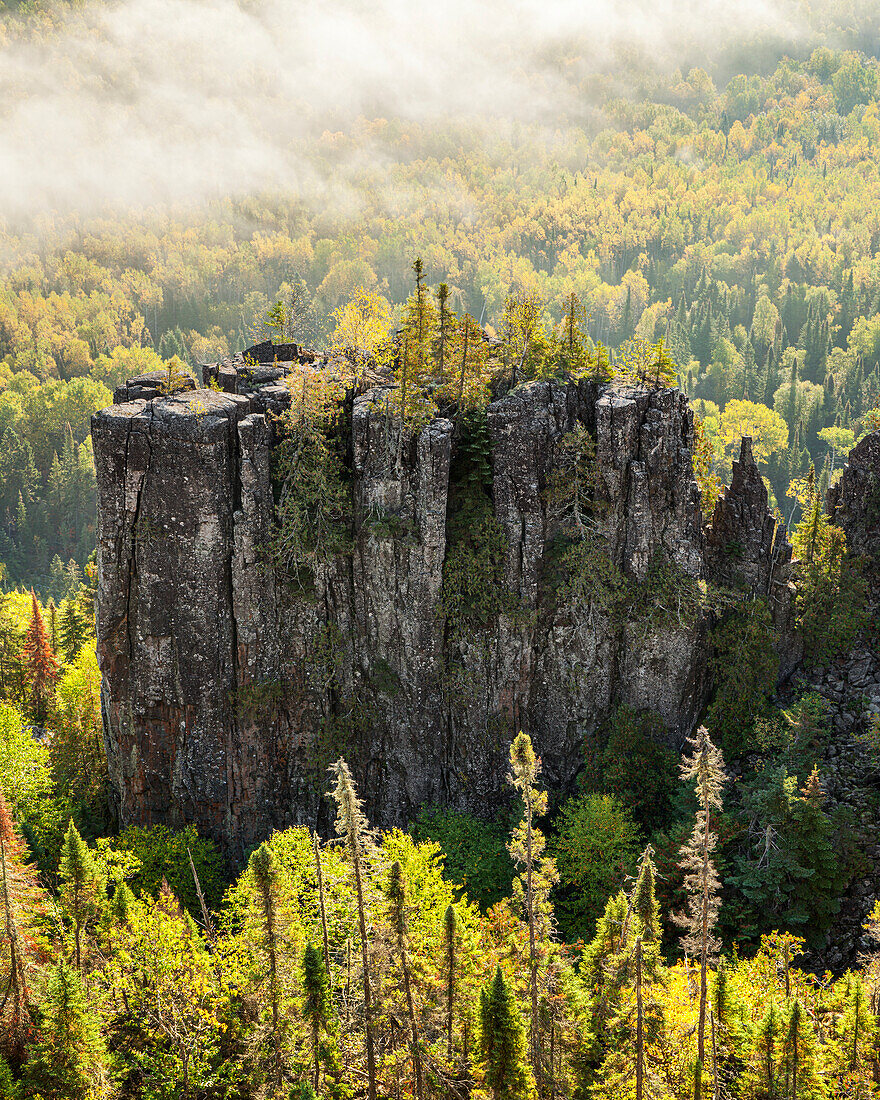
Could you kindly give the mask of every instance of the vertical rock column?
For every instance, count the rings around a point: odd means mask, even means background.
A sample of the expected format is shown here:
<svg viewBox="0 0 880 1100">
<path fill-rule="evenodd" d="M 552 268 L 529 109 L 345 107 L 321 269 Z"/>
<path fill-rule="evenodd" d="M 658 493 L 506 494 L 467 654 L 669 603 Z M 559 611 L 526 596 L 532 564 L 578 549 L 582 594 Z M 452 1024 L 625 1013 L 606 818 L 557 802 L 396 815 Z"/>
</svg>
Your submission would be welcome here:
<svg viewBox="0 0 880 1100">
<path fill-rule="evenodd" d="M 92 429 L 98 484 L 98 648 L 103 677 L 105 729 L 113 789 L 118 793 L 121 823 L 195 822 L 214 834 L 232 836 L 232 808 L 238 801 L 232 778 L 235 753 L 231 700 L 236 682 L 237 639 L 233 607 L 233 516 L 239 500 L 237 422 L 248 412 L 248 398 L 202 390 L 116 405 L 94 415 Z"/>
</svg>

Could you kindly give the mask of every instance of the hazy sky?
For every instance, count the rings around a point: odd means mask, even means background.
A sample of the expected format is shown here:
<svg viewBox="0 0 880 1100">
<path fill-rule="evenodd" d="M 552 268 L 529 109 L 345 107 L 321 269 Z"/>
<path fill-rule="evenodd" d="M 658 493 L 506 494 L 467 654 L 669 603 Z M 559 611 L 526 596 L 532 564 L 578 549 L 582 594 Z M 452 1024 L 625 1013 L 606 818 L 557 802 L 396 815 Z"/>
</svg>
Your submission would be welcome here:
<svg viewBox="0 0 880 1100">
<path fill-rule="evenodd" d="M 52 209 L 91 211 L 104 204 L 148 204 L 195 200 L 265 187 L 307 188 L 315 184 L 302 165 L 301 144 L 328 127 L 339 129 L 359 115 L 430 119 L 443 115 L 553 121 L 577 109 L 572 79 L 597 59 L 607 59 L 617 43 L 642 45 L 671 67 L 703 46 L 708 54 L 748 27 L 752 33 L 769 29 L 795 44 L 803 35 L 796 3 L 718 0 L 541 0 L 430 0 L 125 0 L 117 5 L 88 8 L 72 17 L 68 28 L 45 45 L 11 43 L 0 47 L 0 216 L 16 217 Z"/>
</svg>

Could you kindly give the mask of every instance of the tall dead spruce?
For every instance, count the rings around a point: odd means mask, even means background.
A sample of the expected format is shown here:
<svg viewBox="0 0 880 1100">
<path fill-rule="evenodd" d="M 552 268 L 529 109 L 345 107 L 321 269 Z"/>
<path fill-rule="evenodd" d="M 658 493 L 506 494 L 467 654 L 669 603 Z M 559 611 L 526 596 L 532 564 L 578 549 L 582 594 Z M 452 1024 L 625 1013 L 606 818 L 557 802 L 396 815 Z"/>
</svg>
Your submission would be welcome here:
<svg viewBox="0 0 880 1100">
<path fill-rule="evenodd" d="M 337 806 L 336 830 L 338 835 L 345 840 L 351 864 L 356 892 L 362 959 L 364 1004 L 364 1023 L 368 1081 L 368 1100 L 377 1100 L 377 1087 L 369 945 L 366 922 L 364 896 L 364 862 L 367 849 L 370 844 L 369 825 L 356 791 L 350 770 L 342 757 L 329 768 L 337 780 L 333 796 Z"/>
<path fill-rule="evenodd" d="M 720 883 L 712 858 L 717 842 L 717 834 L 711 827 L 711 811 L 720 811 L 722 807 L 721 791 L 725 780 L 723 755 L 713 743 L 705 727 L 701 727 L 687 740 L 693 751 L 683 757 L 680 773 L 684 782 L 693 781 L 698 804 L 692 835 L 681 850 L 680 866 L 685 873 L 684 884 L 687 899 L 684 911 L 674 915 L 675 922 L 684 930 L 681 941 L 684 952 L 700 959 L 700 972 L 697 1059 L 694 1080 L 694 1100 L 700 1100 L 702 1072 L 705 1055 L 705 1037 L 708 999 L 708 965 L 717 953 L 721 943 L 714 933 L 720 905 L 719 895 Z"/>
</svg>

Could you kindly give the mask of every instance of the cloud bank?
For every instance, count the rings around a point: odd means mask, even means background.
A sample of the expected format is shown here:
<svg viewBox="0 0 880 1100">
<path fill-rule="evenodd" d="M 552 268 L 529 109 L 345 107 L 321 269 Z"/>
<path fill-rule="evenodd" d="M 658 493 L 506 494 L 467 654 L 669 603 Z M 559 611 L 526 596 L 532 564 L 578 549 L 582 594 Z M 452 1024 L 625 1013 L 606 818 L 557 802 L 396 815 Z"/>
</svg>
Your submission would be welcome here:
<svg viewBox="0 0 880 1100">
<path fill-rule="evenodd" d="M 343 130 L 357 118 L 399 118 L 429 123 L 442 118 L 558 124 L 582 111 L 578 80 L 626 50 L 643 51 L 669 67 L 713 54 L 744 30 L 797 44 L 806 35 L 798 4 L 789 0 L 579 0 L 446 0 L 170 0 L 121 0 L 119 4 L 80 8 L 58 32 L 42 42 L 14 40 L 0 46 L 0 219 L 15 220 L 51 211 L 92 213 L 108 206 L 165 205 L 275 188 L 313 194 L 321 187 L 308 166 L 308 150 L 324 130 Z"/>
</svg>

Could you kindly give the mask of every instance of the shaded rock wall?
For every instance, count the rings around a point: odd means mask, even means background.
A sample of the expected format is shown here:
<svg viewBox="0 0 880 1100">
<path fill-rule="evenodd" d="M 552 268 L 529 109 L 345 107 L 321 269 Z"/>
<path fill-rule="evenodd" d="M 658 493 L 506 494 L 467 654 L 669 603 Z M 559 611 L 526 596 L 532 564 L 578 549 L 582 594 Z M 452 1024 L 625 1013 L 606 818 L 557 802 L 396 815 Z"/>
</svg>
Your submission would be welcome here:
<svg viewBox="0 0 880 1100">
<path fill-rule="evenodd" d="M 99 656 L 104 678 L 104 728 L 122 822 L 195 822 L 239 856 L 274 827 L 303 822 L 328 826 L 326 765 L 342 751 L 353 765 L 376 823 L 403 824 L 425 803 L 442 803 L 485 812 L 504 797 L 507 747 L 518 726 L 531 732 L 554 792 L 568 791 L 582 763 L 584 737 L 621 703 L 658 712 L 675 740 L 693 727 L 707 698 L 708 612 L 638 619 L 587 598 L 561 598 L 545 582 L 556 530 L 546 497 L 562 437 L 580 424 L 595 438 L 597 535 L 615 568 L 632 584 L 644 583 L 658 562 L 688 583 L 704 577 L 740 584 L 766 569 L 767 537 L 773 540 L 774 586 L 786 587 L 790 550 L 753 485 L 745 507 L 736 479 L 715 522 L 741 535 L 740 577 L 734 579 L 705 548 L 692 466 L 693 422 L 686 399 L 676 391 L 618 389 L 586 383 L 530 383 L 489 406 L 493 510 L 506 538 L 504 577 L 510 609 L 482 630 L 458 630 L 440 614 L 454 433 L 452 422 L 438 418 L 390 450 L 386 423 L 371 393 L 357 397 L 351 410 L 352 550 L 319 570 L 310 592 L 265 564 L 273 507 L 270 460 L 274 415 L 287 400 L 280 367 L 237 363 L 207 371 L 224 392 L 199 389 L 164 398 L 136 379 L 119 396 L 140 395 L 96 414 L 92 426 L 99 490 Z M 739 479 L 753 481 L 744 452 Z"/>
</svg>

